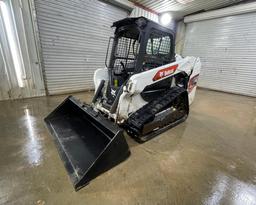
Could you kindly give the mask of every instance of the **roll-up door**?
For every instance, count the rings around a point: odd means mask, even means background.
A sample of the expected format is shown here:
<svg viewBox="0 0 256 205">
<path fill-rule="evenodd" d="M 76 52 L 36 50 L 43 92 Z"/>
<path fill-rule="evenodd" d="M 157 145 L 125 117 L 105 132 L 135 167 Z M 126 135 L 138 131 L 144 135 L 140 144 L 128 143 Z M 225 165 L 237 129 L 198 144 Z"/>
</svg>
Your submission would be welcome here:
<svg viewBox="0 0 256 205">
<path fill-rule="evenodd" d="M 252 96 L 256 96 L 256 12 L 246 13 L 236 15 L 232 15 L 214 19 L 197 21 L 188 23 L 186 29 L 185 41 L 183 51 L 183 56 L 191 55 L 200 57 L 202 62 L 202 67 L 199 82 L 199 86 L 216 90 Z"/>
<path fill-rule="evenodd" d="M 114 21 L 127 17 L 128 13 L 124 10 L 110 4 L 95 0 L 35 0 L 35 4 L 42 54 L 44 73 L 47 89 L 49 94 L 56 94 L 89 89 L 93 89 L 93 74 L 96 69 L 104 67 L 105 58 L 109 37 L 113 35 L 114 30 L 110 27 Z"/>
</svg>

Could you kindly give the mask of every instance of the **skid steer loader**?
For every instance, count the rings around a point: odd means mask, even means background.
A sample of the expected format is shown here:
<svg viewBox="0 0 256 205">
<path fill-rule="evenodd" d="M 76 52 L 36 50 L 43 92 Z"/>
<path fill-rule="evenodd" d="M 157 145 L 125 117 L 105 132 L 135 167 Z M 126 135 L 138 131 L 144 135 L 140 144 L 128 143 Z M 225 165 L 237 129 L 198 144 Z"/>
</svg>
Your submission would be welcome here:
<svg viewBox="0 0 256 205">
<path fill-rule="evenodd" d="M 189 104 L 193 101 L 201 65 L 199 58 L 191 57 L 183 57 L 174 54 L 174 35 L 171 30 L 143 17 L 137 18 L 127 18 L 113 23 L 115 30 L 115 38 L 110 38 L 106 58 L 106 68 L 96 70 L 94 74 L 95 93 L 91 105 L 81 102 L 71 95 L 51 113 L 45 119 L 46 124 L 54 138 L 61 156 L 75 189 L 78 190 L 100 174 L 108 170 L 126 159 L 130 154 L 129 148 L 123 134 L 123 129 L 137 141 L 143 142 L 184 121 L 189 113 Z"/>
</svg>

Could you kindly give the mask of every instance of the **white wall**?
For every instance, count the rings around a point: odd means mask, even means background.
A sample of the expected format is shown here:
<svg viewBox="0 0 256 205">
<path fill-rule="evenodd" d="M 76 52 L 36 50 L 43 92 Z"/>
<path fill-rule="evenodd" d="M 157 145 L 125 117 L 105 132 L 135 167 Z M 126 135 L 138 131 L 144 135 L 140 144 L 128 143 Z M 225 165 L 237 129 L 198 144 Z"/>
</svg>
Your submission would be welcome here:
<svg viewBox="0 0 256 205">
<path fill-rule="evenodd" d="M 239 94 L 251 96 L 256 96 L 256 71 L 255 67 L 256 61 L 256 26 L 256 2 L 249 3 L 226 8 L 186 17 L 184 22 L 187 22 L 185 34 L 185 40 L 182 53 L 185 57 L 190 55 L 200 57 L 202 65 L 199 81 L 199 86 L 215 90 Z"/>
<path fill-rule="evenodd" d="M 176 34 L 175 43 L 175 53 L 180 54 L 181 56 L 183 48 L 184 44 L 185 36 L 186 26 L 184 22 L 183 21 L 179 21 L 177 24 Z"/>
<path fill-rule="evenodd" d="M 1 37 L 0 39 L 0 100 L 9 99 L 9 94 L 10 86 L 8 77 L 7 68 L 6 62 L 2 47 L 3 43 L 1 41 Z M 1 32 L 3 30 L 1 29 L 0 29 Z"/>
<path fill-rule="evenodd" d="M 108 3 L 96 0 L 81 0 L 77 1 L 63 0 L 59 1 L 45 0 L 35 0 L 35 7 L 42 54 L 45 79 L 48 94 L 52 95 L 64 93 L 70 93 L 74 92 L 94 89 L 93 79 L 93 75 L 96 69 L 105 68 L 105 60 L 109 38 L 114 35 L 114 28 L 111 28 L 114 22 L 127 17 L 128 11 Z"/>
<path fill-rule="evenodd" d="M 5 1 L 8 8 L 11 12 L 12 30 L 14 34 L 17 47 L 19 53 L 21 57 L 22 67 L 22 80 L 24 84 L 24 87 L 19 87 L 13 62 L 7 36 L 7 32 L 2 22 L 0 39 L 1 47 L 1 58 L 3 63 L 1 63 L 0 76 L 1 80 L 0 89 L 1 94 L 0 96 L 0 100 L 23 98 L 29 97 L 40 96 L 45 95 L 45 91 L 44 87 L 43 78 L 39 62 L 39 59 L 36 46 L 33 27 L 31 15 L 30 10 L 29 1 L 25 0 L 12 0 L 8 1 Z"/>
</svg>

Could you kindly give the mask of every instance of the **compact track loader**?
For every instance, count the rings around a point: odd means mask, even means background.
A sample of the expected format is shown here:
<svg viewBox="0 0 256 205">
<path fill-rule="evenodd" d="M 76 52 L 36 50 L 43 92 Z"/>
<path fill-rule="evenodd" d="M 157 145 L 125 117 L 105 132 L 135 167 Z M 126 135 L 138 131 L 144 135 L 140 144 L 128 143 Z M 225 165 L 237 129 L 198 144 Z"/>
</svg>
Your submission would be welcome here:
<svg viewBox="0 0 256 205">
<path fill-rule="evenodd" d="M 63 161 L 75 188 L 77 190 L 89 183 L 89 181 L 126 159 L 130 153 L 129 148 L 123 134 L 124 130 L 137 141 L 143 142 L 184 121 L 189 113 L 189 106 L 194 98 L 201 65 L 199 58 L 191 57 L 183 57 L 174 54 L 174 35 L 171 30 L 143 17 L 137 18 L 127 18 L 113 23 L 115 30 L 115 38 L 110 38 L 106 58 L 106 68 L 96 70 L 94 74 L 95 93 L 90 106 L 70 96 L 51 113 L 45 119 L 46 124 L 54 138 Z"/>
</svg>

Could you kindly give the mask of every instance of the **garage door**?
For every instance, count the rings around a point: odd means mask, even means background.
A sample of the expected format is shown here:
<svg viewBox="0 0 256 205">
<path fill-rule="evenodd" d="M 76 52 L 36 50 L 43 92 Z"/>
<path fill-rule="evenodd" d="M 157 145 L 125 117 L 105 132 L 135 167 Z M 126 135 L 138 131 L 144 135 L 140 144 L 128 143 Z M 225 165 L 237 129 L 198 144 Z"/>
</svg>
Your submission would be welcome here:
<svg viewBox="0 0 256 205">
<path fill-rule="evenodd" d="M 199 82 L 199 86 L 216 90 L 252 96 L 256 96 L 256 25 L 256 12 L 252 13 L 249 13 L 231 16 L 223 17 L 215 19 L 192 22 L 187 24 L 184 47 L 183 50 L 183 55 L 187 55 L 200 56 L 202 63 L 202 68 Z"/>
<path fill-rule="evenodd" d="M 109 37 L 113 35 L 113 29 L 110 27 L 114 21 L 127 17 L 128 12 L 112 5 L 95 0 L 39 0 L 35 0 L 35 6 L 36 10 L 39 34 L 41 45 L 44 71 L 47 88 L 49 94 L 55 94 L 89 89 L 93 89 L 93 74 L 96 69 L 104 67 L 105 56 Z"/>
</svg>

